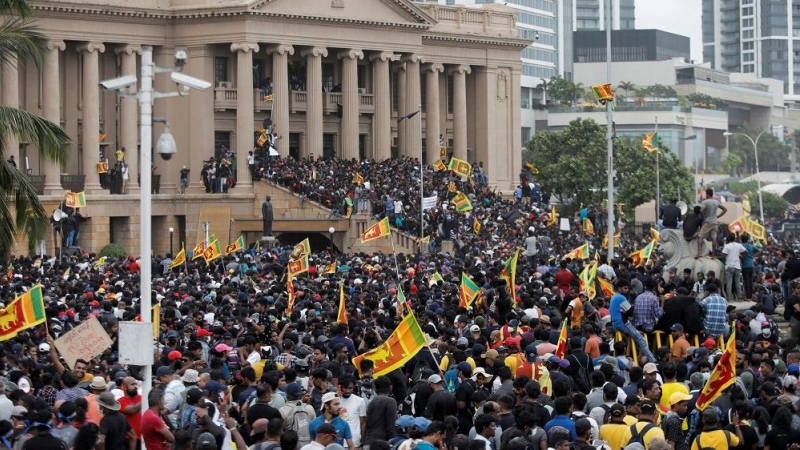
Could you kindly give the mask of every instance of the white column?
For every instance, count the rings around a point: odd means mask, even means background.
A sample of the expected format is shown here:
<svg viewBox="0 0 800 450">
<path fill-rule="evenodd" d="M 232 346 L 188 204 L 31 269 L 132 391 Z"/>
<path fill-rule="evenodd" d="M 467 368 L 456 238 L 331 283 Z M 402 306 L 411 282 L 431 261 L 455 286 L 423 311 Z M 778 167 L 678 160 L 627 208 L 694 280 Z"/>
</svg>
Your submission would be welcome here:
<svg viewBox="0 0 800 450">
<path fill-rule="evenodd" d="M 253 52 L 259 52 L 259 44 L 246 42 L 244 43 L 235 43 L 231 45 L 231 51 L 237 53 L 237 98 L 236 131 L 237 181 L 236 187 L 248 188 L 253 185 L 248 163 L 248 153 L 254 149 L 254 100 L 253 77 Z"/>
<path fill-rule="evenodd" d="M 373 143 L 374 149 L 372 156 L 376 161 L 382 161 L 391 157 L 391 120 L 392 92 L 390 88 L 390 61 L 394 59 L 394 54 L 390 52 L 381 52 L 370 55 L 370 60 L 373 64 L 373 69 L 375 108 L 373 133 L 374 135 Z"/>
<path fill-rule="evenodd" d="M 105 51 L 104 44 L 97 42 L 89 42 L 76 48 L 83 55 L 82 104 L 82 134 L 81 138 L 82 148 L 82 166 L 85 179 L 85 191 L 100 191 L 99 177 L 97 171 L 97 164 L 99 160 L 99 119 L 100 108 L 99 102 L 100 98 L 99 93 L 99 54 Z"/>
<path fill-rule="evenodd" d="M 472 73 L 469 65 L 460 65 L 451 69 L 450 73 L 453 77 L 453 94 L 454 98 L 453 102 L 454 142 L 454 157 L 467 161 L 467 127 L 466 82 L 466 74 Z"/>
<path fill-rule="evenodd" d="M 323 155 L 323 99 L 322 58 L 328 56 L 328 50 L 323 47 L 312 47 L 301 51 L 301 56 L 306 58 L 307 71 L 306 92 L 307 103 L 306 120 L 306 130 L 305 145 L 301 145 L 300 150 L 300 157 L 303 158 L 310 154 L 317 158 Z"/>
<path fill-rule="evenodd" d="M 43 117 L 55 124 L 60 126 L 61 114 L 60 102 L 61 98 L 60 76 L 59 59 L 61 51 L 65 50 L 65 42 L 52 40 L 48 42 L 48 52 L 45 59 L 42 76 L 43 92 Z M 61 167 L 59 163 L 48 159 L 44 159 L 46 179 L 45 177 L 45 195 L 59 195 L 63 191 L 60 180 Z"/>
<path fill-rule="evenodd" d="M 406 87 L 405 106 L 403 115 L 407 115 L 418 109 L 421 102 L 421 81 L 420 64 L 422 60 L 420 56 L 416 54 L 404 55 L 402 60 L 406 62 Z M 406 141 L 406 153 L 402 156 L 407 156 L 412 158 L 421 156 L 421 133 L 420 128 L 421 115 L 418 115 L 403 122 L 408 122 L 405 127 Z"/>
<path fill-rule="evenodd" d="M 360 159 L 359 152 L 359 109 L 360 103 L 358 89 L 358 60 L 363 59 L 364 55 L 362 51 L 357 49 L 350 49 L 339 52 L 338 58 L 342 60 L 343 65 L 342 72 L 342 92 L 343 114 L 341 125 L 342 144 L 341 149 L 341 157 L 347 160 L 354 159 Z"/>
<path fill-rule="evenodd" d="M 424 71 L 426 74 L 426 105 L 425 109 L 426 117 L 426 164 L 433 165 L 439 157 L 440 113 L 440 105 L 439 98 L 440 94 L 439 75 L 444 69 L 443 65 L 433 63 L 425 66 Z"/>
<path fill-rule="evenodd" d="M 405 100 L 407 92 L 407 78 L 405 73 L 406 69 L 406 64 L 401 62 L 394 68 L 397 74 L 396 79 L 398 94 L 398 98 L 397 119 L 407 114 L 405 111 Z M 397 143 L 398 141 L 397 152 L 398 156 L 407 154 L 407 145 L 408 147 L 407 137 L 405 133 L 408 121 L 404 120 L 397 123 Z"/>
<path fill-rule="evenodd" d="M 2 65 L 2 102 L 4 106 L 15 108 L 19 108 L 20 104 L 19 97 L 19 74 L 18 63 L 16 55 L 9 55 L 8 61 Z M 18 169 L 25 172 L 25 162 L 21 160 L 19 148 L 19 141 L 16 135 L 9 135 L 5 137 L 5 146 L 6 158 L 14 157 L 17 164 Z"/>
<path fill-rule="evenodd" d="M 281 157 L 285 157 L 289 156 L 289 103 L 288 56 L 294 54 L 294 47 L 290 45 L 280 44 L 275 44 L 267 46 L 267 52 L 273 55 L 273 87 L 274 97 L 272 113 L 272 120 L 275 130 L 281 137 L 277 143 L 277 149 Z"/>
<path fill-rule="evenodd" d="M 139 119 L 138 108 L 138 100 L 134 97 L 120 97 L 120 144 L 125 150 L 125 161 L 128 167 L 129 178 L 126 194 L 137 194 L 139 190 L 138 176 L 140 172 L 139 165 L 139 150 L 138 146 L 139 134 L 138 123 Z M 114 50 L 121 58 L 121 76 L 133 75 L 138 77 L 137 72 L 137 55 L 141 54 L 141 47 L 130 45 L 121 45 Z M 128 89 L 128 93 L 135 93 L 139 88 L 135 85 Z"/>
</svg>

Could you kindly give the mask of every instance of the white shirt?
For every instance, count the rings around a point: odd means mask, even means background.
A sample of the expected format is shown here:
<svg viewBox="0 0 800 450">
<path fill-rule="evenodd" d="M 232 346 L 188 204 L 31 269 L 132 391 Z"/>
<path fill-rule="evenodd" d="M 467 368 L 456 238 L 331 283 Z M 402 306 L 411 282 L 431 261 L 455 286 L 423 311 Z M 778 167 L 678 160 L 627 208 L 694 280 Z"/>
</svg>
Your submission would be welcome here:
<svg viewBox="0 0 800 450">
<path fill-rule="evenodd" d="M 326 447 L 321 444 L 320 444 L 315 441 L 311 441 L 310 443 L 302 447 L 300 450 L 324 450 Z"/>
<path fill-rule="evenodd" d="M 353 394 L 348 398 L 340 397 L 341 411 L 339 417 L 346 421 L 350 428 L 354 447 L 357 448 L 361 446 L 361 418 L 366 416 L 366 411 L 367 407 L 364 399 L 357 395 Z"/>
<path fill-rule="evenodd" d="M 740 255 L 747 251 L 740 243 L 734 242 L 730 242 L 725 245 L 722 250 L 722 253 L 725 254 L 725 265 L 726 269 L 729 268 L 737 269 L 741 270 L 741 262 Z"/>
<path fill-rule="evenodd" d="M 252 366 L 259 362 L 261 359 L 259 352 L 255 351 L 252 351 L 248 356 L 246 360 L 250 365 L 251 366 Z"/>
</svg>

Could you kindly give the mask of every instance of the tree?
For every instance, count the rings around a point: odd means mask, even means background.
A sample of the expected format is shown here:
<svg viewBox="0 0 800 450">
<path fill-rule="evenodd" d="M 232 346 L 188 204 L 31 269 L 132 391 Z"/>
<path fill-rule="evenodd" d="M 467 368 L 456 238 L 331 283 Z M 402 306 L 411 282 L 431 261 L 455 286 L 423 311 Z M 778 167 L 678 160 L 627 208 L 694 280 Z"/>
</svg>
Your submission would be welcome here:
<svg viewBox="0 0 800 450">
<path fill-rule="evenodd" d="M 758 140 L 758 149 L 759 171 L 778 171 L 782 167 L 785 171 L 789 166 L 789 148 L 784 144 L 782 140 L 775 137 L 769 131 L 765 131 Z M 763 130 L 746 122 L 738 132 L 730 137 L 729 143 L 730 155 L 736 154 L 743 162 L 738 166 L 731 167 L 734 169 L 741 169 L 748 173 L 755 173 L 755 155 L 753 143 L 746 137 L 737 133 L 747 134 L 754 142 Z"/>
<path fill-rule="evenodd" d="M 0 146 L 0 193 L 0 235 L 0 255 L 8 254 L 16 233 L 24 233 L 30 242 L 36 242 L 44 238 L 48 223 L 48 217 L 38 199 L 38 195 L 25 174 L 8 163 L 5 146 Z M 9 64 L 32 62 L 40 67 L 47 50 L 48 39 L 33 25 L 27 20 L 31 13 L 29 6 L 22 0 L 0 0 L 0 13 L 7 17 L 0 27 L 0 61 Z M 14 136 L 21 141 L 28 142 L 39 151 L 44 158 L 62 163 L 66 160 L 71 141 L 66 132 L 58 125 L 21 109 L 0 105 L 0 136 Z"/>
<path fill-rule="evenodd" d="M 607 161 L 606 129 L 591 120 L 576 119 L 565 130 L 558 132 L 543 131 L 535 134 L 533 138 L 527 145 L 539 170 L 537 178 L 542 184 L 543 190 L 549 193 L 562 204 L 572 204 L 575 210 L 579 204 L 590 205 L 601 204 L 606 197 Z M 614 161 L 616 197 L 617 201 L 626 205 L 624 210 L 631 211 L 637 206 L 655 198 L 656 190 L 655 154 L 645 151 L 641 145 L 641 139 L 622 138 L 614 140 Z M 663 198 L 681 197 L 690 198 L 693 192 L 693 180 L 691 174 L 680 163 L 675 155 L 663 148 L 660 163 L 661 191 Z"/>
<path fill-rule="evenodd" d="M 791 205 L 788 201 L 777 195 L 770 192 L 762 192 L 764 214 L 766 218 L 782 218 Z M 757 192 L 752 192 L 749 196 L 752 210 L 750 214 L 756 215 L 760 212 Z"/>
<path fill-rule="evenodd" d="M 543 92 L 543 97 L 542 104 L 545 105 L 547 104 L 547 96 L 548 88 L 550 84 L 551 83 L 546 80 L 547 79 L 541 78 L 541 83 L 536 86 L 537 89 L 541 89 Z"/>
<path fill-rule="evenodd" d="M 576 84 L 559 76 L 560 77 L 553 77 L 548 84 L 548 91 L 550 94 L 550 98 L 560 103 L 573 104 L 584 97 L 585 91 L 583 84 L 579 83 Z"/>
<path fill-rule="evenodd" d="M 630 91 L 634 91 L 636 87 L 636 86 L 633 82 L 629 81 L 622 81 L 618 86 L 618 88 L 624 90 L 625 92 L 625 96 L 627 97 Z"/>
</svg>

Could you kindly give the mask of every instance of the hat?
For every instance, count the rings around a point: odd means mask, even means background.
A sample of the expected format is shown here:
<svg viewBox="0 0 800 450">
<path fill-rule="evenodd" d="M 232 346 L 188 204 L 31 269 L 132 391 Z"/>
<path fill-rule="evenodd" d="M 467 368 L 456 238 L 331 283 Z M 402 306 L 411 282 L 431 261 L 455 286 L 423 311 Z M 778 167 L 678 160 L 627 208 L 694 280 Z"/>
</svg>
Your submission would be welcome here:
<svg viewBox="0 0 800 450">
<path fill-rule="evenodd" d="M 743 313 L 745 316 L 754 317 L 757 315 L 752 310 L 747 310 Z"/>
<path fill-rule="evenodd" d="M 561 358 L 560 358 L 557 356 L 553 355 L 548 358 L 547 361 L 549 363 L 557 365 L 560 364 Z"/>
<path fill-rule="evenodd" d="M 497 350 L 493 349 L 488 349 L 485 353 L 481 355 L 481 358 L 487 359 L 491 359 L 493 360 L 498 358 L 499 354 Z"/>
<path fill-rule="evenodd" d="M 675 392 L 669 396 L 669 406 L 673 406 L 683 401 L 689 401 L 693 399 L 693 396 L 680 392 Z"/>
<path fill-rule="evenodd" d="M 203 396 L 203 391 L 198 388 L 192 388 L 187 391 L 186 395 L 187 403 L 195 403 L 199 401 Z"/>
<path fill-rule="evenodd" d="M 97 397 L 96 402 L 101 406 L 107 409 L 114 411 L 118 411 L 120 408 L 120 403 L 116 399 L 113 393 L 109 392 L 105 392 Z"/>
<path fill-rule="evenodd" d="M 710 337 L 703 341 L 702 346 L 710 349 L 716 347 L 716 341 L 712 338 Z"/>
<path fill-rule="evenodd" d="M 769 381 L 765 382 L 761 385 L 761 391 L 769 395 L 773 395 L 773 396 L 778 394 L 778 391 L 773 383 Z"/>
<path fill-rule="evenodd" d="M 458 347 L 467 347 L 469 343 L 466 337 L 461 337 L 457 339 L 456 346 Z"/>
<path fill-rule="evenodd" d="M 266 431 L 269 423 L 268 419 L 264 418 L 259 418 L 253 423 L 251 427 L 252 429 L 250 435 L 252 436 Z"/>
<path fill-rule="evenodd" d="M 441 376 L 437 374 L 434 374 L 429 377 L 427 381 L 430 384 L 435 384 L 442 383 L 443 381 Z"/>
<path fill-rule="evenodd" d="M 719 421 L 719 415 L 715 409 L 714 407 L 707 407 L 702 413 L 702 420 L 708 421 L 712 421 L 716 422 Z"/>
<path fill-rule="evenodd" d="M 610 407 L 609 412 L 610 416 L 615 417 L 624 417 L 626 413 L 624 406 L 618 403 L 615 403 Z"/>
<path fill-rule="evenodd" d="M 333 436 L 336 438 L 339 438 L 336 428 L 332 425 L 327 423 L 324 423 L 318 427 L 316 433 L 317 434 L 324 434 L 328 435 Z"/>
<path fill-rule="evenodd" d="M 286 384 L 284 388 L 284 392 L 286 393 L 287 399 L 292 400 L 297 400 L 301 398 L 305 394 L 305 390 L 300 385 L 295 382 Z"/>
<path fill-rule="evenodd" d="M 566 369 L 570 367 L 570 363 L 569 360 L 565 359 L 561 359 L 558 364 L 559 364 L 559 367 L 563 369 Z"/>
<path fill-rule="evenodd" d="M 643 369 L 643 373 L 648 374 L 650 374 L 658 372 L 658 370 L 657 366 L 653 363 L 648 363 L 644 365 Z"/>
<path fill-rule="evenodd" d="M 174 361 L 182 358 L 182 356 L 181 352 L 176 350 L 173 350 L 169 352 L 167 357 L 168 361 Z"/>
<path fill-rule="evenodd" d="M 517 336 L 515 337 L 510 337 L 506 338 L 504 342 L 505 346 L 510 347 L 519 347 L 521 342 L 521 336 Z"/>
<path fill-rule="evenodd" d="M 38 351 L 44 353 L 49 352 L 50 350 L 50 345 L 46 343 L 41 343 L 38 347 Z"/>
<path fill-rule="evenodd" d="M 217 447 L 216 440 L 212 434 L 208 432 L 204 432 L 200 434 L 197 440 L 196 447 L 198 449 L 206 450 L 209 449 L 213 449 Z"/>
<path fill-rule="evenodd" d="M 156 377 L 159 378 L 163 376 L 169 375 L 173 375 L 174 371 L 168 366 L 162 366 L 157 369 L 156 373 Z"/>
<path fill-rule="evenodd" d="M 23 418 L 28 412 L 28 410 L 23 406 L 17 405 L 13 407 L 11 415 L 13 417 L 19 418 Z"/>
<path fill-rule="evenodd" d="M 399 427 L 403 428 L 407 428 L 411 427 L 414 423 L 415 417 L 411 415 L 402 415 L 396 419 L 396 426 Z"/>
<path fill-rule="evenodd" d="M 539 319 L 540 323 L 547 324 L 551 324 L 549 316 L 545 315 L 541 315 Z"/>
<path fill-rule="evenodd" d="M 538 352 L 537 348 L 535 344 L 530 344 L 526 347 L 525 351 L 525 355 L 528 362 L 535 362 L 535 361 L 538 356 Z"/>
<path fill-rule="evenodd" d="M 790 375 L 796 376 L 800 376 L 800 366 L 796 363 L 792 363 L 787 366 L 787 373 Z"/>
<path fill-rule="evenodd" d="M 325 405 L 325 404 L 334 400 L 338 398 L 337 394 L 334 392 L 326 392 L 322 397 L 321 401 L 321 405 Z"/>
<path fill-rule="evenodd" d="M 413 425 L 417 430 L 421 432 L 425 432 L 430 425 L 431 421 L 423 417 L 416 417 L 415 419 L 414 417 Z"/>
<path fill-rule="evenodd" d="M 486 350 L 484 345 L 475 343 L 473 346 L 470 353 L 473 358 L 476 358 L 483 354 Z"/>
<path fill-rule="evenodd" d="M 467 377 L 470 377 L 472 374 L 472 368 L 468 362 L 464 361 L 463 361 L 457 364 L 457 370 L 462 373 Z"/>
<path fill-rule="evenodd" d="M 654 414 L 656 410 L 656 404 L 651 400 L 646 400 L 641 403 L 640 410 L 642 414 Z"/>
<path fill-rule="evenodd" d="M 470 328 L 470 332 L 473 333 L 480 333 L 480 327 L 477 325 L 472 325 Z"/>
<path fill-rule="evenodd" d="M 199 374 L 197 370 L 193 369 L 187 369 L 181 379 L 184 383 L 197 383 L 199 380 Z"/>
<path fill-rule="evenodd" d="M 216 352 L 220 353 L 224 352 L 228 352 L 234 349 L 224 343 L 220 343 L 214 348 Z"/>
<path fill-rule="evenodd" d="M 91 383 L 89 386 L 90 389 L 103 390 L 107 389 L 107 385 L 106 381 L 103 377 L 99 376 L 94 376 Z"/>
<path fill-rule="evenodd" d="M 477 367 L 473 372 L 471 378 L 475 381 L 477 381 L 477 376 L 487 377 L 488 375 L 485 370 L 485 369 L 481 367 Z"/>
<path fill-rule="evenodd" d="M 684 331 L 684 327 L 681 325 L 683 324 L 675 323 L 670 328 L 671 331 Z"/>
</svg>

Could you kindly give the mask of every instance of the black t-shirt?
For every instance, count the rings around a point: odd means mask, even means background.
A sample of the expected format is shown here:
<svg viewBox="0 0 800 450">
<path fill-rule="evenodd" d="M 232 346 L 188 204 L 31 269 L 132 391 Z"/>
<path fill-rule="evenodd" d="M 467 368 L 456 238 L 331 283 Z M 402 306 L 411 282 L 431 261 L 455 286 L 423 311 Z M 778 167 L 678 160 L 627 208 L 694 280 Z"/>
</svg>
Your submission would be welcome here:
<svg viewBox="0 0 800 450">
<path fill-rule="evenodd" d="M 251 427 L 257 419 L 264 418 L 268 420 L 276 418 L 282 418 L 280 411 L 266 403 L 258 402 L 248 408 L 246 420 Z"/>
<path fill-rule="evenodd" d="M 790 281 L 796 278 L 800 277 L 800 259 L 796 258 L 792 258 L 787 261 L 785 266 L 786 280 Z"/>
<path fill-rule="evenodd" d="M 745 425 L 740 425 L 741 432 L 744 439 L 740 440 L 740 444 L 738 446 L 732 447 L 728 450 L 748 450 L 752 448 L 754 444 L 758 444 L 759 440 L 758 434 L 751 426 Z M 734 435 L 736 434 L 735 425 L 729 425 L 726 429 Z"/>
<path fill-rule="evenodd" d="M 681 215 L 680 209 L 675 205 L 670 204 L 662 207 L 661 215 L 663 226 L 668 227 L 677 227 L 677 225 Z"/>
<path fill-rule="evenodd" d="M 691 239 L 695 237 L 699 230 L 701 226 L 703 221 L 702 216 L 698 214 L 690 213 L 684 221 L 683 226 L 683 230 L 685 239 Z"/>
<path fill-rule="evenodd" d="M 800 304 L 800 297 L 795 296 L 791 296 L 787 301 L 785 307 L 786 308 L 791 311 L 791 317 L 795 318 L 796 320 L 800 320 L 800 312 L 795 310 L 794 305 Z"/>
<path fill-rule="evenodd" d="M 22 446 L 22 450 L 68 450 L 68 447 L 64 441 L 54 436 L 48 432 L 48 433 L 36 435 L 26 440 Z"/>
<path fill-rule="evenodd" d="M 457 417 L 458 417 L 460 423 L 459 428 L 459 433 L 464 434 L 469 434 L 469 431 L 472 426 L 472 419 L 473 417 L 471 403 L 471 398 L 475 390 L 475 384 L 470 378 L 461 382 L 455 391 L 455 395 L 457 402 L 463 402 L 467 404 L 463 409 L 459 409 Z"/>
<path fill-rule="evenodd" d="M 791 444 L 800 442 L 800 432 L 796 430 L 788 430 L 788 432 L 780 432 L 774 429 L 767 432 L 766 437 L 763 445 L 772 449 L 786 449 Z"/>
<path fill-rule="evenodd" d="M 451 393 L 444 389 L 442 389 L 435 392 L 429 397 L 425 413 L 425 416 L 433 420 L 443 421 L 446 416 L 457 414 L 457 406 L 456 397 Z"/>
<path fill-rule="evenodd" d="M 114 411 L 105 414 L 101 420 L 99 427 L 99 434 L 105 436 L 105 444 L 104 446 L 106 450 L 127 450 L 127 442 L 126 444 L 127 434 L 130 426 L 126 418 L 120 412 Z"/>
</svg>

